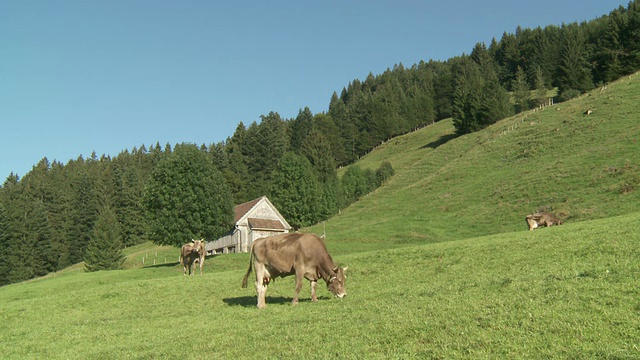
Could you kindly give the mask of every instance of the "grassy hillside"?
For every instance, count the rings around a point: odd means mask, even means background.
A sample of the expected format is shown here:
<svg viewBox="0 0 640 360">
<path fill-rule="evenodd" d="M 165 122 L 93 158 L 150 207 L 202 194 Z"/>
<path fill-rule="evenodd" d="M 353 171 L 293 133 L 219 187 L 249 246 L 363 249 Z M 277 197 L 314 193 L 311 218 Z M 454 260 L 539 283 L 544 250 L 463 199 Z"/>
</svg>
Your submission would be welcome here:
<svg viewBox="0 0 640 360">
<path fill-rule="evenodd" d="M 638 253 L 640 213 L 605 219 L 571 223 L 563 226 L 401 248 L 339 255 L 336 260 L 349 266 L 347 284 L 348 296 L 342 300 L 330 298 L 327 290 L 319 288 L 320 302 L 310 303 L 308 286 L 304 287 L 300 305 L 292 308 L 293 278 L 278 280 L 269 287 L 266 310 L 257 310 L 254 289 L 241 289 L 240 284 L 248 259 L 245 253 L 220 256 L 208 261 L 204 276 L 183 277 L 176 266 L 153 266 L 140 269 L 77 274 L 1 287 L 0 356 L 4 359 L 33 358 L 88 359 L 117 358 L 198 358 L 471 358 L 638 358 L 640 338 L 640 261 Z M 234 263 L 240 268 L 224 270 L 220 263 Z"/>
<path fill-rule="evenodd" d="M 309 286 L 304 286 L 300 305 L 292 308 L 293 278 L 279 279 L 269 286 L 266 310 L 256 310 L 255 289 L 239 287 L 249 260 L 248 254 L 228 254 L 206 259 L 204 276 L 184 277 L 177 264 L 178 249 L 145 244 L 127 249 L 126 270 L 85 273 L 80 265 L 41 279 L 0 287 L 0 359 L 45 358 L 58 359 L 239 358 L 579 358 L 640 358 L 640 260 L 637 249 L 640 238 L 640 144 L 639 78 L 634 76 L 576 100 L 504 120 L 481 132 L 454 139 L 451 121 L 444 121 L 387 142 L 361 160 L 358 165 L 375 169 L 385 159 L 393 164 L 397 174 L 388 183 L 326 223 L 327 245 L 336 262 L 349 266 L 346 299 L 333 299 L 327 290 L 319 288 L 320 302 L 309 302 Z M 524 215 L 542 208 L 553 211 L 568 219 L 563 226 L 527 231 Z M 322 224 L 306 230 L 322 234 Z"/>
<path fill-rule="evenodd" d="M 383 160 L 389 160 L 398 174 L 382 187 L 325 224 L 328 239 L 346 243 L 359 242 L 387 243 L 391 245 L 444 241 L 526 229 L 524 215 L 543 209 L 558 213 L 570 223 L 618 215 L 640 210 L 640 105 L 640 77 L 633 75 L 610 85 L 603 91 L 597 90 L 571 101 L 506 119 L 480 132 L 457 138 L 453 136 L 454 129 L 451 121 L 443 121 L 410 134 L 393 139 L 374 150 L 357 164 L 362 167 L 376 169 Z M 322 233 L 322 226 L 315 226 L 310 231 Z M 591 115 L 584 114 L 587 109 L 594 110 Z"/>
</svg>

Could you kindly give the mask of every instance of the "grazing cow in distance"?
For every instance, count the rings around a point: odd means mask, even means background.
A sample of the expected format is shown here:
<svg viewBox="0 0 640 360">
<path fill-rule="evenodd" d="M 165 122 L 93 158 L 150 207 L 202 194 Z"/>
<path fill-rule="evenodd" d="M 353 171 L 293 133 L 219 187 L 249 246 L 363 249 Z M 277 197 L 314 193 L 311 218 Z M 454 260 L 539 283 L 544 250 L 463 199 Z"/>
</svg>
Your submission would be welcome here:
<svg viewBox="0 0 640 360">
<path fill-rule="evenodd" d="M 531 231 L 540 226 L 549 227 L 553 225 L 560 225 L 564 223 L 564 221 L 557 218 L 554 214 L 545 212 L 539 212 L 531 214 L 526 216 L 526 221 L 528 225 L 530 231 Z"/>
<path fill-rule="evenodd" d="M 328 253 L 324 242 L 317 236 L 312 234 L 292 233 L 278 235 L 259 239 L 252 243 L 249 267 L 242 281 L 242 287 L 247 288 L 247 279 L 252 270 L 252 264 L 255 268 L 257 299 L 257 308 L 266 308 L 265 299 L 268 284 L 273 278 L 284 277 L 295 274 L 296 284 L 292 305 L 297 305 L 303 277 L 311 282 L 311 301 L 317 301 L 316 288 L 319 278 L 325 281 L 329 291 L 339 298 L 346 296 L 345 285 L 347 267 L 343 268 L 337 266 Z"/>
<path fill-rule="evenodd" d="M 195 267 L 194 263 L 197 262 L 199 263 L 200 273 L 202 275 L 203 266 L 206 253 L 205 248 L 204 239 L 200 240 L 192 240 L 190 243 L 184 244 L 181 249 L 180 259 L 180 263 L 183 268 L 183 274 L 187 275 L 187 268 L 190 276 L 192 273 L 192 265 L 194 265 L 193 273 L 195 273 Z"/>
</svg>

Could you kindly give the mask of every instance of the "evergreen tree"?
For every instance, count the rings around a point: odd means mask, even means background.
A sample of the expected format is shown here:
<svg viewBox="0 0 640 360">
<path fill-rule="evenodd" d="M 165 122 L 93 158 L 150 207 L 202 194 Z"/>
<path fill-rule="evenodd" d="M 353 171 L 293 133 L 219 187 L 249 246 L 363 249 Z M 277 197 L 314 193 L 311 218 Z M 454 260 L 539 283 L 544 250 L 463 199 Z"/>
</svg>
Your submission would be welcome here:
<svg viewBox="0 0 640 360">
<path fill-rule="evenodd" d="M 496 55 L 495 59 L 501 69 L 499 73 L 501 83 L 510 85 L 513 84 L 516 79 L 517 69 L 521 67 L 521 57 L 518 42 L 518 38 L 513 34 L 509 34 L 505 32 L 503 35 L 499 45 L 494 45 L 499 49 L 496 49 Z M 515 91 L 512 87 L 511 91 Z"/>
<path fill-rule="evenodd" d="M 10 225 L 8 216 L 7 216 L 5 208 L 2 201 L 2 194 L 0 191 L 0 259 L 3 259 L 0 262 L 0 286 L 2 286 L 11 283 L 10 275 L 10 269 L 13 264 L 9 261 L 11 252 L 13 250 Z"/>
<path fill-rule="evenodd" d="M 342 165 L 346 165 L 357 159 L 355 148 L 357 133 L 357 129 L 355 124 L 349 116 L 347 107 L 344 101 L 334 92 L 330 101 L 328 113 L 339 131 L 341 142 L 339 157 L 336 157 L 337 164 Z M 342 98 L 347 98 L 347 92 L 344 88 Z"/>
<path fill-rule="evenodd" d="M 112 171 L 114 191 L 113 198 L 113 210 L 121 227 L 121 238 L 122 244 L 126 247 L 136 245 L 144 241 L 144 237 L 146 229 L 144 218 L 144 210 L 141 202 L 143 191 L 139 177 L 137 168 L 128 166 L 123 168 L 122 166 L 115 162 L 111 164 L 113 170 Z"/>
<path fill-rule="evenodd" d="M 624 14 L 624 25 L 620 32 L 620 40 L 625 53 L 622 57 L 622 68 L 623 74 L 630 74 L 640 70 L 640 0 L 634 0 L 629 2 L 626 12 Z"/>
<path fill-rule="evenodd" d="M 472 52 L 471 57 L 479 67 L 481 81 L 480 82 L 480 87 L 474 90 L 480 92 L 480 101 L 478 111 L 476 112 L 475 121 L 478 130 L 493 124 L 499 120 L 513 114 L 513 108 L 506 90 L 500 83 L 497 71 L 498 67 L 483 43 L 478 43 Z"/>
<path fill-rule="evenodd" d="M 178 247 L 191 239 L 202 238 L 209 240 L 218 238 L 232 228 L 234 215 L 231 194 L 222 174 L 213 162 L 209 155 L 199 150 L 197 146 L 189 144 L 180 144 L 175 147 L 173 152 L 161 161 L 154 170 L 145 190 L 143 201 L 149 228 L 149 239 L 158 245 L 170 245 Z"/>
<path fill-rule="evenodd" d="M 105 206 L 100 212 L 95 223 L 90 239 L 87 250 L 84 256 L 85 266 L 85 270 L 91 272 L 101 270 L 112 270 L 119 269 L 123 264 L 125 257 L 121 250 L 123 245 L 121 239 L 120 226 L 115 213 L 109 206 Z"/>
<path fill-rule="evenodd" d="M 588 55 L 587 44 L 585 43 L 583 33 L 576 23 L 564 28 L 564 36 L 562 56 L 559 68 L 558 87 L 565 100 L 572 97 L 573 92 L 583 92 L 593 87 L 590 66 L 588 62 Z"/>
<path fill-rule="evenodd" d="M 69 169 L 59 162 L 54 161 L 48 174 L 45 186 L 49 189 L 50 199 L 45 205 L 47 209 L 48 218 L 51 228 L 51 251 L 54 257 L 55 255 L 56 271 L 71 265 L 71 263 L 66 262 L 68 250 L 67 246 L 68 232 L 71 227 L 71 217 L 70 215 L 72 211 L 71 204 L 72 195 Z"/>
<path fill-rule="evenodd" d="M 326 138 L 320 131 L 313 129 L 308 136 L 308 139 L 301 148 L 299 153 L 307 158 L 312 166 L 316 177 L 323 183 L 327 182 L 329 179 L 337 177 L 335 161 L 331 155 L 331 148 Z"/>
<path fill-rule="evenodd" d="M 21 234 L 18 229 L 21 225 L 22 221 L 21 213 L 24 206 L 21 202 L 22 199 L 20 194 L 19 177 L 12 172 L 5 181 L 0 192 L 0 204 L 4 209 L 3 214 L 0 214 L 4 219 L 0 218 L 2 222 L 2 234 L 0 235 L 3 239 L 2 247 L 1 251 L 3 256 L 0 267 L 0 276 L 1 284 L 8 284 L 18 282 L 24 280 L 23 274 L 17 273 L 13 270 L 18 267 L 21 260 L 20 256 L 19 241 Z"/>
<path fill-rule="evenodd" d="M 290 122 L 290 148 L 294 151 L 299 153 L 300 150 L 304 145 L 312 129 L 313 125 L 313 115 L 308 107 L 305 107 L 304 110 L 300 110 L 296 118 Z"/>
<path fill-rule="evenodd" d="M 222 169 L 223 174 L 229 187 L 233 197 L 233 203 L 236 204 L 244 203 L 253 199 L 249 190 L 249 186 L 251 179 L 249 175 L 247 155 L 246 145 L 247 130 L 241 121 L 237 127 L 232 137 L 228 139 L 224 147 L 228 163 L 227 167 Z"/>
<path fill-rule="evenodd" d="M 453 105 L 453 122 L 457 135 L 462 135 L 476 131 L 481 128 L 478 122 L 478 116 L 480 109 L 481 98 L 479 89 L 482 89 L 482 80 L 480 74 L 478 65 L 474 62 L 468 59 L 460 64 L 456 70 L 456 78 Z"/>
<path fill-rule="evenodd" d="M 511 86 L 512 88 L 515 107 L 517 113 L 527 110 L 529 108 L 530 94 L 530 89 L 526 77 L 526 75 L 522 68 L 518 66 L 514 79 Z"/>
<path fill-rule="evenodd" d="M 536 102 L 535 106 L 540 106 L 545 104 L 547 99 L 547 89 L 545 84 L 545 80 L 541 69 L 538 65 L 536 71 L 534 94 L 534 98 Z"/>
<path fill-rule="evenodd" d="M 285 124 L 277 113 L 271 112 L 265 116 L 261 116 L 262 120 L 260 124 L 253 123 L 247 131 L 243 153 L 246 156 L 251 186 L 246 189 L 251 198 L 257 198 L 267 193 L 271 174 L 279 159 L 287 150 L 289 141 L 287 140 Z"/>
<path fill-rule="evenodd" d="M 78 263 L 84 260 L 84 253 L 88 245 L 95 221 L 97 217 L 99 205 L 94 180 L 90 174 L 88 167 L 81 157 L 76 162 L 70 166 L 77 168 L 77 174 L 75 178 L 71 179 L 73 188 L 70 217 L 71 217 L 70 227 L 67 232 L 66 246 L 67 250 L 66 258 L 61 260 L 63 263 L 72 264 Z"/>
<path fill-rule="evenodd" d="M 48 215 L 43 202 L 37 199 L 34 203 L 30 204 L 25 220 L 27 233 L 23 234 L 22 241 L 20 246 L 22 255 L 24 255 L 21 259 L 27 268 L 28 278 L 43 276 L 56 269 L 56 256 L 52 253 L 51 238 L 52 233 L 50 224 L 48 220 Z"/>
<path fill-rule="evenodd" d="M 597 37 L 593 40 L 597 43 L 595 56 L 596 66 L 594 70 L 594 81 L 601 83 L 607 83 L 616 79 L 623 74 L 623 59 L 625 51 L 620 37 L 622 30 L 625 26 L 625 17 L 622 11 L 618 9 L 611 12 L 607 18 L 598 22 L 599 26 Z"/>
<path fill-rule="evenodd" d="M 322 192 L 320 184 L 308 160 L 304 157 L 291 152 L 287 152 L 279 161 L 277 166 L 272 175 L 272 180 L 270 188 L 269 195 L 274 204 L 281 212 L 284 217 L 291 223 L 301 227 L 311 225 L 319 221 L 322 215 Z"/>
<path fill-rule="evenodd" d="M 451 60 L 445 63 L 433 62 L 428 63 L 434 68 L 434 78 L 433 82 L 434 98 L 435 116 L 436 120 L 442 120 L 453 116 L 453 103 L 455 87 L 454 86 L 456 82 L 452 64 L 455 60 Z"/>
<path fill-rule="evenodd" d="M 331 157 L 333 158 L 335 166 L 340 163 L 341 159 L 345 159 L 344 149 L 341 136 L 340 130 L 334 121 L 332 117 L 323 113 L 314 115 L 314 130 L 323 135 L 327 142 L 331 152 Z"/>
</svg>

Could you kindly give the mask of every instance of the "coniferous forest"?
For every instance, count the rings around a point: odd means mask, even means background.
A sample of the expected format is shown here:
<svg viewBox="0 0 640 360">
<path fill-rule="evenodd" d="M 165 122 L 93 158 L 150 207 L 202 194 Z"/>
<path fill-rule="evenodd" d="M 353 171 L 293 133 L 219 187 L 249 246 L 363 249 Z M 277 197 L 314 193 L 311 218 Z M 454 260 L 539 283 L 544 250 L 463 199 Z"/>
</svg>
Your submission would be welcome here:
<svg viewBox="0 0 640 360">
<path fill-rule="evenodd" d="M 340 179 L 336 169 L 350 164 L 386 140 L 446 118 L 452 118 L 458 136 L 477 131 L 505 117 L 546 103 L 548 90 L 557 89 L 556 102 L 567 100 L 640 69 L 640 0 L 635 0 L 605 16 L 586 22 L 516 30 L 486 44 L 478 43 L 470 52 L 444 61 L 422 61 L 409 67 L 398 64 L 378 75 L 370 74 L 363 81 L 356 79 L 330 97 L 327 111 L 314 115 L 305 106 L 293 119 L 283 119 L 274 111 L 247 126 L 241 122 L 226 141 L 214 144 L 141 145 L 112 156 L 92 154 L 86 158 L 81 156 L 65 163 L 43 159 L 21 178 L 14 174 L 9 175 L 0 188 L 0 285 L 23 281 L 85 261 L 87 271 L 116 268 L 122 263 L 121 249 L 150 240 L 159 244 L 178 246 L 192 238 L 214 239 L 232 228 L 233 205 L 267 195 L 290 223 L 296 226 L 307 226 L 328 218 L 385 182 L 394 172 L 389 163 L 382 163 L 376 172 L 350 166 Z"/>
</svg>

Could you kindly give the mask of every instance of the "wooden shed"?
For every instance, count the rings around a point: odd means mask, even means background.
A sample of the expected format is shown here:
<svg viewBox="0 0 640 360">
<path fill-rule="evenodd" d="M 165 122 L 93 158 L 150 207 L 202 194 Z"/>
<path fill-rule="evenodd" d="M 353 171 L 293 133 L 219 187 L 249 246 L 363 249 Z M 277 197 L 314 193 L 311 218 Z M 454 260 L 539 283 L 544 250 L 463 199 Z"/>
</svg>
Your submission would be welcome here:
<svg viewBox="0 0 640 360">
<path fill-rule="evenodd" d="M 220 239 L 213 241 L 207 243 L 205 247 L 208 255 L 223 253 L 248 252 L 251 248 L 253 241 L 260 238 L 289 232 L 292 228 L 265 195 L 260 198 L 238 205 L 234 208 L 235 216 L 235 224 L 233 229 Z"/>
</svg>

